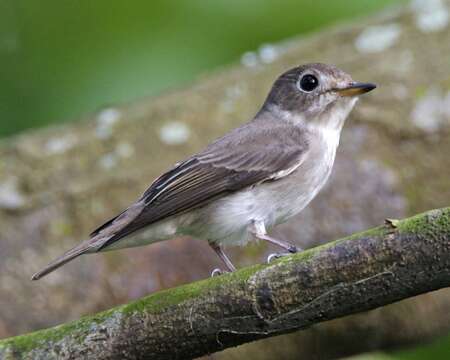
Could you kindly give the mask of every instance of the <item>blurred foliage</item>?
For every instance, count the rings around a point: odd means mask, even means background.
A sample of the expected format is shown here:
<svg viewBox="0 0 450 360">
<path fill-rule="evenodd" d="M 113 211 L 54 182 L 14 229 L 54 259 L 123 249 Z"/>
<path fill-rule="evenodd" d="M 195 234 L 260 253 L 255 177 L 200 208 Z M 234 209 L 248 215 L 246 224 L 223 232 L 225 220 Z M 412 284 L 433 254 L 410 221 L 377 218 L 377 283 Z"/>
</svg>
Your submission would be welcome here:
<svg viewBox="0 0 450 360">
<path fill-rule="evenodd" d="M 9 135 L 26 128 L 40 126 L 53 122 L 70 120 L 109 104 L 154 94 L 168 88 L 188 82 L 201 72 L 237 60 L 243 52 L 255 49 L 262 44 L 278 41 L 303 32 L 315 30 L 336 20 L 349 19 L 372 12 L 389 4 L 397 3 L 402 0 L 342 0 L 338 1 L 320 0 L 311 1 L 305 0 L 249 0 L 245 1 L 231 0 L 155 0 L 151 1 L 87 0 L 0 0 L 0 136 Z"/>
<path fill-rule="evenodd" d="M 423 360 L 427 359 L 440 360 L 445 360 L 450 358 L 450 334 L 449 336 L 439 339 L 429 344 L 418 347 L 414 349 L 400 351 L 389 354 L 385 353 L 376 353 L 366 354 L 348 358 L 348 360 Z"/>
</svg>

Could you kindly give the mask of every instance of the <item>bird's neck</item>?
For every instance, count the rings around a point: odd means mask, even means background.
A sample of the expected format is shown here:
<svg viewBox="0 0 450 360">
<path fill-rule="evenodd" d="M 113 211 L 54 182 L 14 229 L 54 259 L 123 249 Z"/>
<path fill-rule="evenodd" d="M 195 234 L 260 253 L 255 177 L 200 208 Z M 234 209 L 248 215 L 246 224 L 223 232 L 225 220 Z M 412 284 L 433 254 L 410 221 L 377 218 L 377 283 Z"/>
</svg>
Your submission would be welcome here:
<svg viewBox="0 0 450 360">
<path fill-rule="evenodd" d="M 356 103 L 358 98 L 353 98 L 341 100 L 335 103 L 328 107 L 322 112 L 312 121 L 308 125 L 316 126 L 327 129 L 329 131 L 336 131 L 340 133 L 342 129 L 346 119 Z"/>
<path fill-rule="evenodd" d="M 272 105 L 264 106 L 256 116 L 256 118 L 263 118 L 267 115 L 271 116 L 280 121 L 291 124 L 296 126 L 303 127 L 306 123 L 305 119 L 303 114 L 291 111 L 285 110 L 281 106 L 274 104 L 270 104 Z"/>
</svg>

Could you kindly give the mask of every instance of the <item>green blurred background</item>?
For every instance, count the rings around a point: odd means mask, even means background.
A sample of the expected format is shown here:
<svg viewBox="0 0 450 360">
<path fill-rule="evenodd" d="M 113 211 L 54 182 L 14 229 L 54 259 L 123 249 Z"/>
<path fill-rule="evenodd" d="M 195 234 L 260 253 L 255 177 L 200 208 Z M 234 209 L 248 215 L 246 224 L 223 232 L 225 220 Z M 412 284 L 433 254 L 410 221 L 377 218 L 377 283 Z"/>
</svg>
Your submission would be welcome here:
<svg viewBox="0 0 450 360">
<path fill-rule="evenodd" d="M 334 1 L 318 0 L 248 1 L 228 0 L 155 0 L 151 1 L 87 0 L 0 0 L 0 137 L 8 136 L 28 128 L 35 128 L 48 124 L 79 119 L 82 115 L 113 103 L 123 102 L 158 93 L 166 89 L 186 84 L 203 72 L 238 61 L 243 53 L 257 49 L 263 44 L 276 42 L 301 33 L 310 32 L 335 22 L 369 14 L 386 6 L 405 2 L 401 0 L 346 0 Z M 450 338 L 439 340 L 433 345 L 410 351 L 387 355 L 368 355 L 363 359 L 377 359 L 396 358 L 401 359 L 444 358 L 448 353 Z"/>
<path fill-rule="evenodd" d="M 316 30 L 331 23 L 364 15 L 401 0 L 345 0 L 335 1 L 317 0 L 313 1 L 285 0 L 279 1 L 241 0 L 152 0 L 125 1 L 113 0 L 0 0 L 0 136 L 7 136 L 22 130 L 57 122 L 76 120 L 82 115 L 112 103 L 123 102 L 160 92 L 165 89 L 186 84 L 201 72 L 237 61 L 244 52 L 257 49 L 261 44 L 275 42 L 297 34 Z"/>
</svg>

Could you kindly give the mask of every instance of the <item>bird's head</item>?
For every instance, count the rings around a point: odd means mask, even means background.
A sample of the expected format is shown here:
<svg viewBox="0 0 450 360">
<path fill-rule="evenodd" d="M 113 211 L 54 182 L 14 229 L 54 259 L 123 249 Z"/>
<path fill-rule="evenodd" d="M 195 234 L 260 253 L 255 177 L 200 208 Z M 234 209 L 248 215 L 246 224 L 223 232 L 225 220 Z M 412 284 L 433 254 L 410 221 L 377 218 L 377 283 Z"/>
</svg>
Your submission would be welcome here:
<svg viewBox="0 0 450 360">
<path fill-rule="evenodd" d="M 262 109 L 273 112 L 275 116 L 295 123 L 308 124 L 322 124 L 330 126 L 342 127 L 343 123 L 360 95 L 373 90 L 376 86 L 371 83 L 363 83 L 355 82 L 350 75 L 332 65 L 313 63 L 299 66 L 289 70 L 281 75 L 275 82 Z"/>
</svg>

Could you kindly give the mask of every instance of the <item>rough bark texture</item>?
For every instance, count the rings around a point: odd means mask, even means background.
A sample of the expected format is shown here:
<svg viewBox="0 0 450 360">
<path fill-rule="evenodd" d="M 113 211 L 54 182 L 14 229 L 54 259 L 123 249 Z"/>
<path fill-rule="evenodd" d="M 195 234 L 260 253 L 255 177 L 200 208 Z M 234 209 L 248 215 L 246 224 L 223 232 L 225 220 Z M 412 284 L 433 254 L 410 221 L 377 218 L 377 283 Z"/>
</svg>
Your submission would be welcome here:
<svg viewBox="0 0 450 360">
<path fill-rule="evenodd" d="M 204 242 L 188 239 L 179 239 L 143 248 L 81 258 L 38 283 L 30 283 L 29 276 L 44 264 L 81 240 L 97 225 L 110 217 L 134 200 L 159 173 L 221 134 L 253 116 L 276 76 L 289 67 L 311 61 L 335 63 L 361 81 L 373 81 L 379 85 L 378 89 L 360 101 L 345 127 L 332 176 L 327 187 L 301 215 L 277 229 L 277 236 L 296 241 L 300 247 L 308 247 L 379 224 L 384 217 L 404 217 L 427 209 L 446 206 L 450 201 L 450 114 L 448 102 L 450 97 L 450 33 L 448 25 L 424 28 L 420 12 L 408 7 L 379 15 L 274 46 L 271 59 L 259 52 L 241 65 L 203 79 L 189 88 L 127 105 L 104 109 L 83 121 L 71 125 L 34 132 L 3 141 L 0 146 L 0 310 L 0 337 L 10 336 L 61 323 L 123 303 L 155 291 L 206 277 L 219 262 Z M 450 290 L 442 290 L 369 312 L 317 325 L 309 330 L 225 351 L 213 356 L 218 359 L 239 359 L 250 355 L 256 359 L 291 358 L 311 358 L 311 352 L 323 359 L 354 352 L 418 342 L 450 331 Z M 230 251 L 234 261 L 241 265 L 260 262 L 270 250 L 260 245 Z M 450 2 L 446 0 L 442 12 L 448 11 Z"/>
<path fill-rule="evenodd" d="M 450 208 L 427 212 L 405 220 L 389 220 L 385 225 L 288 257 L 266 266 L 260 265 L 246 268 L 234 273 L 160 292 L 126 305 L 59 327 L 0 341 L 0 358 L 13 359 L 190 359 L 254 340 L 303 329 L 316 323 L 371 309 L 426 292 L 450 286 Z"/>
</svg>

